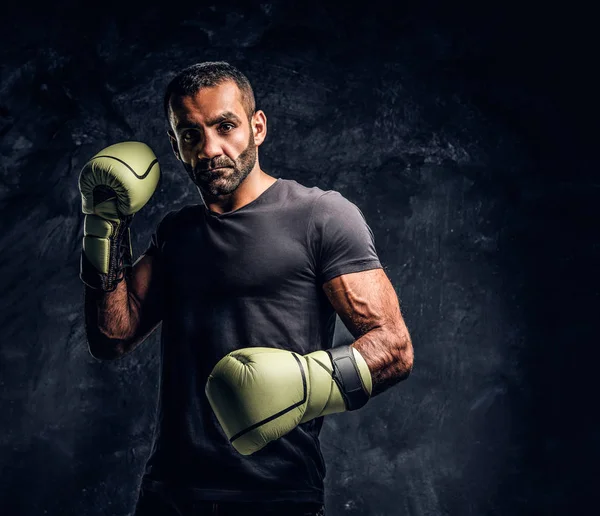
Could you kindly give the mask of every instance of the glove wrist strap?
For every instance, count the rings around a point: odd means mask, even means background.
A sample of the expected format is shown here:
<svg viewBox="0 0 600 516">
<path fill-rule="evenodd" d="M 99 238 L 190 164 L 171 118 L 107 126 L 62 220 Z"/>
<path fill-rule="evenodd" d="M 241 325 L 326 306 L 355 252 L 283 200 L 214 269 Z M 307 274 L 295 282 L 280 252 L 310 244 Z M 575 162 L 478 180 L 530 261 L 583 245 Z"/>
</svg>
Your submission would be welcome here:
<svg viewBox="0 0 600 516">
<path fill-rule="evenodd" d="M 339 346 L 325 350 L 331 358 L 333 369 L 332 376 L 339 388 L 348 411 L 359 409 L 366 404 L 370 397 L 364 386 L 351 346 Z"/>
<path fill-rule="evenodd" d="M 132 256 L 130 233 L 129 228 L 133 215 L 122 218 L 117 226 L 115 234 L 110 240 L 108 271 L 107 273 L 103 273 L 97 270 L 87 257 L 84 251 L 81 252 L 80 273 L 80 278 L 88 287 L 108 292 L 114 291 L 119 283 L 130 276 L 133 263 Z"/>
</svg>

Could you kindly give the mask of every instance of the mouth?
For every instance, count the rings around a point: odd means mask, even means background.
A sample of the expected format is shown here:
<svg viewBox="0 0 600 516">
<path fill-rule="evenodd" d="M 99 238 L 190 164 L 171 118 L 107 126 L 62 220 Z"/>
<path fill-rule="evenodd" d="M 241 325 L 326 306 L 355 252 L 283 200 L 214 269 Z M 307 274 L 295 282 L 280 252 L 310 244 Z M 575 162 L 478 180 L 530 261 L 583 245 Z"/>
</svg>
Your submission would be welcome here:
<svg viewBox="0 0 600 516">
<path fill-rule="evenodd" d="M 220 171 L 225 169 L 232 168 L 230 167 L 216 167 L 214 168 L 209 168 L 197 169 L 195 170 L 195 174 L 200 175 L 211 175 L 215 173 L 220 173 Z"/>
</svg>

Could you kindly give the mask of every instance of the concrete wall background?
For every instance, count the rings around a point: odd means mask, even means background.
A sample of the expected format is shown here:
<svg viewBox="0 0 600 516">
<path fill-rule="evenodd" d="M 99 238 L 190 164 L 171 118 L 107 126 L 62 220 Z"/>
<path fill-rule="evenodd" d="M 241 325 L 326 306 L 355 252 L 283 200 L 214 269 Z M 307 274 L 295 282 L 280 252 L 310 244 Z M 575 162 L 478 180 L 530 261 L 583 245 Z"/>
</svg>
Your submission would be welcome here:
<svg viewBox="0 0 600 516">
<path fill-rule="evenodd" d="M 132 224 L 135 255 L 143 251 L 157 222 L 168 211 L 200 199 L 170 150 L 161 105 L 164 86 L 181 67 L 204 60 L 228 60 L 249 76 L 269 123 L 269 136 L 260 150 L 262 167 L 273 175 L 341 192 L 361 208 L 375 235 L 378 252 L 397 291 L 415 345 L 415 368 L 410 380 L 372 400 L 362 411 L 327 417 L 321 440 L 327 463 L 327 508 L 330 515 L 522 515 L 574 512 L 592 501 L 599 452 L 593 402 L 598 351 L 596 330 L 599 192 L 588 110 L 592 87 L 585 77 L 589 55 L 587 18 L 575 11 L 556 13 L 506 2 L 499 6 L 427 2 L 401 7 L 378 1 L 353 6 L 313 2 L 232 2 L 153 7 L 145 4 L 76 6 L 64 1 L 39 7 L 12 6 L 3 22 L 0 98 L 1 313 L 0 380 L 0 497 L 7 514 L 129 515 L 149 448 L 157 390 L 158 331 L 133 354 L 117 362 L 98 363 L 88 354 L 83 329 L 83 289 L 77 274 L 83 222 L 76 176 L 87 159 L 106 145 L 128 139 L 144 141 L 156 151 L 164 171 L 160 189 Z"/>
</svg>

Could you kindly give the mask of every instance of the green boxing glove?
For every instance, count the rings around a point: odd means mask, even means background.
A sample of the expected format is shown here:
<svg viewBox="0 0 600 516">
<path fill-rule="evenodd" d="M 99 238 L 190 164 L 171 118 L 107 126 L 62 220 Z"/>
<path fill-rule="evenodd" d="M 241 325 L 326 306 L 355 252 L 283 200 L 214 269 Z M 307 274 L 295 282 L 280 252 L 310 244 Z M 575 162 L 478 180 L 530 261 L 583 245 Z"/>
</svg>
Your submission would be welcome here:
<svg viewBox="0 0 600 516">
<path fill-rule="evenodd" d="M 358 351 L 350 346 L 341 346 L 325 351 L 317 351 L 303 356 L 282 349 L 258 347 L 240 349 L 228 354 L 217 363 L 209 376 L 205 389 L 206 395 L 217 418 L 227 437 L 240 454 L 249 455 L 259 450 L 270 442 L 288 433 L 298 425 L 324 415 L 352 410 L 362 407 L 369 400 L 372 390 L 372 379 L 368 366 Z"/>
<path fill-rule="evenodd" d="M 83 282 L 91 288 L 107 291 L 113 291 L 132 265 L 132 254 L 129 227 L 134 214 L 146 204 L 156 189 L 160 175 L 158 161 L 152 150 L 145 144 L 138 142 L 124 142 L 107 147 L 91 158 L 82 169 L 79 178 L 79 187 L 82 198 L 82 210 L 85 215 L 83 245 L 80 276 Z"/>
</svg>

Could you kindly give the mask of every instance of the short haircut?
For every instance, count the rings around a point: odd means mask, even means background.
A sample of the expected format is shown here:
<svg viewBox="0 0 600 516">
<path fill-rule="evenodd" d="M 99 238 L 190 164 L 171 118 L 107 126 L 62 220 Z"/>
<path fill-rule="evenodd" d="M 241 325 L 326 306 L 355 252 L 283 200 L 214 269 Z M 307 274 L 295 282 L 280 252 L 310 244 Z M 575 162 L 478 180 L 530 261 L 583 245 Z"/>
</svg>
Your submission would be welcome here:
<svg viewBox="0 0 600 516">
<path fill-rule="evenodd" d="M 212 62 L 204 62 L 192 65 L 184 69 L 180 72 L 171 80 L 166 89 L 164 97 L 164 110 L 166 118 L 169 122 L 169 106 L 172 95 L 185 96 L 191 96 L 196 94 L 201 88 L 214 87 L 230 80 L 236 83 L 240 91 L 242 104 L 249 119 L 250 119 L 255 112 L 255 99 L 252 87 L 247 77 L 236 68 L 228 63 L 223 61 L 216 61 Z"/>
</svg>

